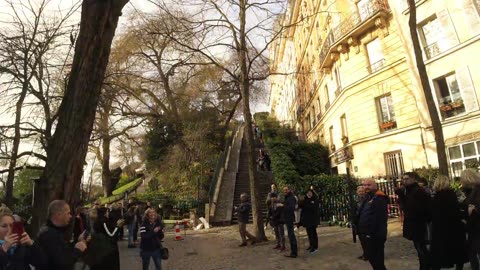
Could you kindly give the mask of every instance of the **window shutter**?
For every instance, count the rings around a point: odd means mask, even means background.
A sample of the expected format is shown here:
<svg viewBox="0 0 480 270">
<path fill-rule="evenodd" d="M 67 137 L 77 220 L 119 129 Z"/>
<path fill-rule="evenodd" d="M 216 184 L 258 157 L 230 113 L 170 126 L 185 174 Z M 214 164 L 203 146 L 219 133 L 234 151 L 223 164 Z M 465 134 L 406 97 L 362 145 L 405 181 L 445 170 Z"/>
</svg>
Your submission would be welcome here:
<svg viewBox="0 0 480 270">
<path fill-rule="evenodd" d="M 480 33 L 480 17 L 474 3 L 472 2 L 477 0 L 462 0 L 462 7 L 464 11 L 465 15 L 465 19 L 467 23 L 470 27 L 469 30 L 471 31 L 472 35 L 475 35 Z"/>
<path fill-rule="evenodd" d="M 446 9 L 438 12 L 437 13 L 437 18 L 439 21 L 442 29 L 441 30 L 443 34 L 443 39 L 440 39 L 438 44 L 442 52 L 451 48 L 459 43 L 453 24 L 450 18 L 450 16 L 447 10 Z"/>
<path fill-rule="evenodd" d="M 464 67 L 456 71 L 456 76 L 457 80 L 461 93 L 465 108 L 467 112 L 469 112 L 474 111 L 479 109 L 477 97 L 475 91 L 468 67 Z"/>
</svg>

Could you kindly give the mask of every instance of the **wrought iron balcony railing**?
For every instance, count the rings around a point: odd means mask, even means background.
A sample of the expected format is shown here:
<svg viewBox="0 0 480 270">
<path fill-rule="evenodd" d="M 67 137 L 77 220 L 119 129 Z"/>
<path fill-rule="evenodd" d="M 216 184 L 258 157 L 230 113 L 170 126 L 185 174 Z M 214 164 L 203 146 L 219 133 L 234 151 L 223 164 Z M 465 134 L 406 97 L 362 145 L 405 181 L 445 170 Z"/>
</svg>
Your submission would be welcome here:
<svg viewBox="0 0 480 270">
<path fill-rule="evenodd" d="M 370 0 L 360 7 L 359 8 L 359 12 L 351 14 L 345 19 L 336 27 L 333 30 L 334 43 L 336 42 L 348 33 L 360 25 L 374 16 L 381 11 L 389 11 L 390 9 L 387 0 Z"/>
<path fill-rule="evenodd" d="M 442 51 L 439 46 L 438 42 L 435 42 L 431 44 L 425 47 L 424 46 L 425 53 L 428 59 L 432 58 L 441 53 Z"/>
</svg>

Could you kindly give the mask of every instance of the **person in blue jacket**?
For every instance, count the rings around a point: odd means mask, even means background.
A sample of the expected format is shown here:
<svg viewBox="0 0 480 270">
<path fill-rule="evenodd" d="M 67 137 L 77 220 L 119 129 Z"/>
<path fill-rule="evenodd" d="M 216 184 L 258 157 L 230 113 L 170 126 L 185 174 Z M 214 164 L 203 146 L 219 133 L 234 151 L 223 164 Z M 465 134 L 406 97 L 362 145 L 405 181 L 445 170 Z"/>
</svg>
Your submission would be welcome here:
<svg viewBox="0 0 480 270">
<path fill-rule="evenodd" d="M 162 221 L 157 214 L 155 208 L 148 208 L 145 212 L 145 216 L 143 220 L 143 224 L 139 228 L 141 238 L 140 247 L 140 255 L 142 259 L 142 270 L 149 270 L 150 259 L 151 257 L 155 265 L 156 270 L 162 270 L 161 259 L 161 252 L 163 248 L 161 241 L 164 237 L 164 225 Z"/>
<path fill-rule="evenodd" d="M 366 251 L 366 256 L 374 270 L 386 270 L 384 263 L 384 246 L 387 235 L 387 211 L 388 197 L 382 191 L 378 190 L 376 183 L 373 179 L 368 179 L 363 182 L 363 186 L 366 194 L 358 212 L 358 234 L 365 239 Z"/>
</svg>

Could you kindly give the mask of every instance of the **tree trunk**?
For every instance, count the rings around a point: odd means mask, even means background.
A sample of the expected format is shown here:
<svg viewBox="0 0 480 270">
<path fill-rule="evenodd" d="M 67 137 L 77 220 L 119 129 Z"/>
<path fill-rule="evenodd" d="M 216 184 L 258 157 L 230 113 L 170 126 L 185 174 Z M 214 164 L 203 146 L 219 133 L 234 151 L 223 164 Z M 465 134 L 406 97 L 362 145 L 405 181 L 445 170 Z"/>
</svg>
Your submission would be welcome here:
<svg viewBox="0 0 480 270">
<path fill-rule="evenodd" d="M 58 111 L 58 121 L 55 132 L 50 143 L 47 147 L 47 158 L 46 165 L 35 191 L 34 213 L 32 227 L 37 230 L 45 219 L 49 202 L 54 199 L 64 199 L 73 206 L 78 203 L 78 197 L 88 145 L 95 117 L 96 110 L 101 92 L 101 88 L 108 62 L 112 42 L 121 12 L 128 0 L 84 0 L 82 4 L 80 31 L 75 47 L 75 52 L 72 67 L 64 97 Z"/>
<path fill-rule="evenodd" d="M 240 47 L 237 51 L 240 65 L 240 90 L 244 106 L 243 110 L 246 126 L 246 141 L 248 150 L 248 165 L 250 188 L 251 195 L 252 211 L 254 231 L 257 240 L 262 241 L 267 240 L 266 238 L 260 211 L 260 199 L 259 184 L 256 180 L 256 169 L 254 155 L 254 142 L 252 126 L 252 116 L 250 111 L 249 96 L 250 85 L 247 64 L 247 54 L 248 52 L 246 44 L 246 0 L 240 0 L 240 9 L 239 7 L 240 26 L 239 37 Z"/>
<path fill-rule="evenodd" d="M 416 14 L 416 9 L 415 0 L 408 0 L 410 12 L 408 24 L 412 41 L 415 58 L 418 71 L 421 83 L 425 97 L 429 114 L 432 122 L 432 126 L 436 143 L 437 156 L 438 160 L 440 174 L 448 176 L 449 175 L 447 155 L 446 154 L 445 144 L 442 126 L 433 96 L 423 58 L 422 51 L 417 31 Z"/>
<path fill-rule="evenodd" d="M 110 163 L 110 149 L 111 141 L 110 137 L 107 136 L 102 139 L 102 151 L 103 153 L 102 158 L 103 156 L 102 163 L 102 184 L 104 192 L 104 197 L 107 197 L 111 195 L 113 190 L 111 178 Z"/>
<path fill-rule="evenodd" d="M 17 158 L 20 142 L 21 133 L 20 130 L 20 126 L 22 110 L 23 103 L 25 99 L 27 92 L 28 88 L 28 82 L 24 81 L 23 84 L 22 90 L 20 94 L 19 98 L 16 104 L 15 120 L 14 131 L 14 136 L 13 140 L 9 166 L 8 174 L 5 186 L 5 204 L 11 207 L 13 202 L 13 187 L 15 176 L 15 169 L 17 165 Z"/>
</svg>

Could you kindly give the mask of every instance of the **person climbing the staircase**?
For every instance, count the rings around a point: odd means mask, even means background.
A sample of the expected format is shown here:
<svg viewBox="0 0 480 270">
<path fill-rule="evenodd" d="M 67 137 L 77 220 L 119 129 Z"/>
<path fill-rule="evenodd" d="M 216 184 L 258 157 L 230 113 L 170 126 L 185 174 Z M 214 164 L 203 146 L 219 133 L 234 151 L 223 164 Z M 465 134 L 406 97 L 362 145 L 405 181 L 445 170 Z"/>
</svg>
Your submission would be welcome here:
<svg viewBox="0 0 480 270">
<path fill-rule="evenodd" d="M 246 230 L 246 225 L 248 222 L 251 209 L 251 204 L 250 204 L 248 195 L 246 193 L 242 193 L 240 196 L 240 200 L 241 202 L 239 206 L 234 209 L 238 216 L 239 230 L 240 235 L 242 242 L 239 246 L 240 247 L 246 246 L 247 244 L 247 238 L 250 240 L 252 245 L 256 243 L 256 238 Z"/>
</svg>

